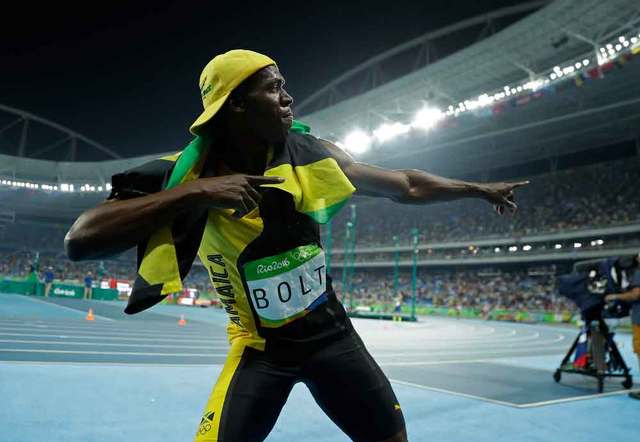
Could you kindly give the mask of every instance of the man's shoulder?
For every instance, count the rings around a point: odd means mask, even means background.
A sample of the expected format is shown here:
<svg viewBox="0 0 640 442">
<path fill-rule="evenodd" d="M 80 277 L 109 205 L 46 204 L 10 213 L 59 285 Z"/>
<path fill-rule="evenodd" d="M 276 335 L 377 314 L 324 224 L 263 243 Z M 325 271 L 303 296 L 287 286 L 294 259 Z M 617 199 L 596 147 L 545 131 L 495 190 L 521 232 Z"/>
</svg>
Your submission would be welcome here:
<svg viewBox="0 0 640 442">
<path fill-rule="evenodd" d="M 113 175 L 111 180 L 112 190 L 111 194 L 107 199 L 117 198 L 120 199 L 125 199 L 157 192 L 161 191 L 164 187 L 182 151 L 155 158 Z"/>
</svg>

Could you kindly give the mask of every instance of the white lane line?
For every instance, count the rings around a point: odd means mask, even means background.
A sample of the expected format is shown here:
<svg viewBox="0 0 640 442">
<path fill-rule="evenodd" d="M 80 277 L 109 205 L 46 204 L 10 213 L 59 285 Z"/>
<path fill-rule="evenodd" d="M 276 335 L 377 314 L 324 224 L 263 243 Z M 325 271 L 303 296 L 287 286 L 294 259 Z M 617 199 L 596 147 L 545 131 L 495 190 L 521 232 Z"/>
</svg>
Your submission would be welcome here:
<svg viewBox="0 0 640 442">
<path fill-rule="evenodd" d="M 57 307 L 68 310 L 73 311 L 80 314 L 80 315 L 84 315 L 85 313 L 83 311 L 76 309 L 53 303 L 44 301 L 36 298 L 26 297 L 24 298 L 27 299 L 31 301 L 37 302 L 48 305 Z M 94 317 L 102 319 L 108 321 L 114 321 L 114 319 L 109 318 L 97 315 L 94 314 Z"/>
<path fill-rule="evenodd" d="M 420 361 L 420 365 L 430 366 L 431 365 L 439 365 L 456 364 L 479 363 L 490 363 L 493 361 L 490 359 L 453 359 L 449 360 L 424 361 Z M 404 363 L 378 363 L 378 365 L 383 366 L 394 366 L 409 365 Z"/>
<path fill-rule="evenodd" d="M 15 319 L 4 319 L 0 318 L 0 327 L 14 327 L 18 326 L 23 327 L 43 326 L 54 327 L 79 327 L 91 325 L 96 328 L 115 329 L 119 327 L 125 327 L 143 330 L 148 328 L 150 324 L 154 327 L 165 327 L 169 328 L 178 323 L 179 317 L 167 317 L 163 320 L 132 319 L 125 317 L 108 322 L 99 321 L 92 324 L 88 324 L 81 315 L 77 318 L 57 319 L 47 319 L 47 320 L 31 318 Z M 208 322 L 184 316 L 188 325 L 194 327 L 211 328 L 222 325 L 227 325 L 222 323 Z"/>
<path fill-rule="evenodd" d="M 228 355 L 225 353 L 167 353 L 145 352 L 113 352 L 91 351 L 54 350 L 45 350 L 13 349 L 0 348 L 0 355 L 2 352 L 17 353 L 36 353 L 59 354 L 76 354 L 99 355 L 117 355 L 140 356 L 160 356 L 183 357 L 222 357 Z"/>
<path fill-rule="evenodd" d="M 432 360 L 412 361 L 413 360 L 397 361 L 393 360 L 389 361 L 380 361 L 376 354 L 372 353 L 379 366 L 416 366 L 429 365 L 433 362 Z M 510 351 L 506 350 L 501 352 L 493 352 L 489 353 L 483 352 L 476 352 L 484 358 L 482 359 L 491 359 L 495 358 L 497 359 L 511 356 L 523 353 L 529 353 L 529 350 L 521 350 L 523 351 L 513 350 Z M 550 348 L 548 353 L 544 354 L 550 356 L 556 354 L 561 354 L 567 350 L 564 348 Z M 457 356 L 454 354 L 442 353 L 439 357 Z"/>
<path fill-rule="evenodd" d="M 79 338 L 91 340 L 104 340 L 108 341 L 111 340 L 134 341 L 167 341 L 180 342 L 205 343 L 228 342 L 228 340 L 224 338 L 216 339 L 217 338 L 205 339 L 194 339 L 187 337 L 183 339 L 173 338 L 169 338 L 164 335 L 160 335 L 156 338 L 150 337 L 138 338 L 124 337 L 118 336 L 116 337 L 104 335 L 95 336 L 75 335 L 71 335 L 67 334 L 63 335 L 49 334 L 21 333 L 0 333 L 0 336 L 32 337 L 61 338 L 61 339 L 72 338 Z"/>
<path fill-rule="evenodd" d="M 126 327 L 121 327 L 118 329 L 104 329 L 94 328 L 92 324 L 84 327 L 62 327 L 34 326 L 21 328 L 15 327 L 4 327 L 0 326 L 0 332 L 5 331 L 13 331 L 17 332 L 24 331 L 47 331 L 52 333 L 79 332 L 96 335 L 97 334 L 103 335 L 107 334 L 122 335 L 132 334 L 145 335 L 152 335 L 162 333 L 170 333 L 174 331 L 184 336 L 197 336 L 211 331 L 210 330 L 192 331 L 188 331 L 176 324 L 174 328 L 160 329 L 134 330 L 127 329 Z"/>
<path fill-rule="evenodd" d="M 141 332 L 152 330 L 162 329 L 170 330 L 178 327 L 178 319 L 173 323 L 162 322 L 151 323 L 147 322 L 144 326 L 138 325 L 126 320 L 115 321 L 110 323 L 95 322 L 91 323 L 84 320 L 64 323 L 44 322 L 26 322 L 9 324 L 0 322 L 0 328 L 5 329 L 20 329 L 39 328 L 62 329 L 85 329 L 90 328 L 96 330 L 111 330 L 115 331 L 122 330 L 133 330 Z M 195 325 L 187 320 L 187 328 L 202 330 L 214 329 L 214 327 L 203 326 L 199 323 Z"/>
<path fill-rule="evenodd" d="M 449 348 L 453 346 L 463 347 L 466 344 L 473 344 L 474 348 L 480 345 L 492 345 L 496 344 L 502 346 L 512 345 L 529 342 L 538 342 L 542 339 L 547 339 L 547 337 L 541 338 L 539 334 L 530 335 L 511 339 L 458 339 L 454 340 L 447 337 L 443 337 L 437 340 L 440 344 L 436 345 L 432 345 L 433 340 L 421 340 L 421 344 L 418 348 L 422 351 L 428 343 L 429 349 L 434 348 Z M 557 335 L 557 337 L 548 342 L 554 342 L 564 340 L 566 336 Z M 397 345 L 388 345 L 384 346 L 390 349 L 397 350 Z M 415 344 L 410 347 L 407 346 L 402 348 L 412 352 L 412 347 L 418 347 Z M 371 340 L 365 337 L 362 339 L 366 342 Z"/>
<path fill-rule="evenodd" d="M 0 343 L 10 343 L 33 344 L 55 345 L 62 346 L 66 345 L 103 346 L 130 347 L 140 347 L 163 348 L 173 348 L 196 349 L 228 349 L 230 346 L 218 346 L 196 345 L 191 345 L 151 344 L 142 344 L 138 343 L 134 344 L 118 343 L 106 343 L 102 342 L 98 343 L 92 342 L 62 341 L 27 340 L 10 340 L 0 339 Z"/>
<path fill-rule="evenodd" d="M 572 397 L 560 399 L 538 402 L 534 403 L 520 404 L 516 407 L 522 409 L 539 407 L 564 403 L 586 400 L 599 398 L 602 397 L 614 396 L 623 394 L 627 394 L 631 392 L 640 392 L 640 387 L 635 389 L 627 390 L 621 390 L 610 392 L 604 393 L 600 393 L 589 395 Z"/>
<path fill-rule="evenodd" d="M 388 353 L 378 350 L 372 346 L 368 346 L 368 351 L 378 357 L 401 357 L 424 356 L 444 355 L 455 354 L 493 354 L 497 352 L 527 351 L 538 350 L 543 350 L 558 347 L 561 340 L 556 339 L 548 342 L 536 342 L 532 344 L 524 346 L 512 347 L 514 346 L 504 345 L 491 346 L 483 348 L 479 348 L 476 346 L 468 348 L 456 348 L 445 351 L 434 351 L 428 349 L 424 351 L 407 351 L 396 353 Z"/>
<path fill-rule="evenodd" d="M 394 379 L 388 379 L 392 382 L 402 385 L 413 387 L 425 390 L 433 391 L 452 395 L 481 401 L 504 406 L 513 407 L 517 408 L 517 404 L 512 403 L 503 401 L 496 400 L 484 397 L 467 394 L 449 390 L 432 387 Z"/>
<path fill-rule="evenodd" d="M 137 367 L 179 367 L 198 368 L 207 367 L 222 368 L 223 364 L 205 362 L 199 363 L 190 363 L 186 364 L 157 362 L 146 363 L 142 362 L 106 362 L 84 361 L 40 361 L 36 360 L 32 361 L 10 361 L 1 361 L 2 365 L 12 364 L 15 365 L 27 365 L 31 366 L 48 365 L 59 365 L 82 366 L 97 366 L 95 367 L 110 366 Z"/>
</svg>

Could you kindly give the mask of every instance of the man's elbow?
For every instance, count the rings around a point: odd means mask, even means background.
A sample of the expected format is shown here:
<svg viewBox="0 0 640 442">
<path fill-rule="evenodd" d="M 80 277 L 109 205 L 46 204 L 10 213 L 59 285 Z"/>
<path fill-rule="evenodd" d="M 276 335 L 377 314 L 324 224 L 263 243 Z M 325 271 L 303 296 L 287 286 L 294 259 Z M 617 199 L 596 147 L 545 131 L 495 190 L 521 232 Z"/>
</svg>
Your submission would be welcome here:
<svg viewBox="0 0 640 442">
<path fill-rule="evenodd" d="M 65 235 L 64 242 L 64 248 L 67 258 L 72 261 L 81 261 L 86 259 L 86 251 L 82 243 L 78 238 L 73 235 L 72 230 L 71 230 Z"/>
<path fill-rule="evenodd" d="M 67 258 L 72 261 L 82 261 L 92 259 L 94 259 L 94 254 L 90 245 L 90 239 L 87 233 L 82 226 L 79 226 L 77 220 L 65 235 L 64 242 L 64 248 Z"/>
</svg>

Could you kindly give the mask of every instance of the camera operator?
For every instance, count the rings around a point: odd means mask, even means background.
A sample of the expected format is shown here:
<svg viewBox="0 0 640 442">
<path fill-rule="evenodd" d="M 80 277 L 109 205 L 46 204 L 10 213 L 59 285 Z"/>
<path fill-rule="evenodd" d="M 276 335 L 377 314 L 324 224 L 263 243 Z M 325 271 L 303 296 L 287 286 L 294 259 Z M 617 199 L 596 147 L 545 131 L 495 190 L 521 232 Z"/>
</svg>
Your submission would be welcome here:
<svg viewBox="0 0 640 442">
<path fill-rule="evenodd" d="M 640 253 L 635 259 L 635 266 L 632 279 L 627 291 L 624 293 L 607 295 L 605 298 L 605 302 L 620 301 L 631 303 L 632 310 L 631 317 L 633 337 L 633 349 L 638 357 L 639 368 L 640 366 L 640 266 Z M 635 399 L 640 399 L 640 392 L 633 392 L 628 395 Z"/>
</svg>

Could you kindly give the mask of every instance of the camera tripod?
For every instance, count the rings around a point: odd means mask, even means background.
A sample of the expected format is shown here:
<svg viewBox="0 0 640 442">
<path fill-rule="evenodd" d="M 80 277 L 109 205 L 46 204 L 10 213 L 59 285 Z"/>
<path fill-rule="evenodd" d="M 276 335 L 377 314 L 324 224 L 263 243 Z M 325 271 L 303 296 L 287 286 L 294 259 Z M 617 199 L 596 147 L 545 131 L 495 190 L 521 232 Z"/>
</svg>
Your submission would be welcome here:
<svg viewBox="0 0 640 442">
<path fill-rule="evenodd" d="M 603 392 L 605 377 L 625 377 L 622 386 L 626 389 L 630 389 L 633 385 L 632 376 L 613 338 L 615 333 L 610 331 L 602 316 L 598 314 L 596 318 L 586 321 L 585 329 L 581 330 L 553 376 L 556 382 L 560 381 L 562 372 L 569 373 L 576 373 L 597 378 L 599 394 Z M 587 346 L 585 367 L 576 367 L 570 361 L 577 349 L 582 334 L 586 334 Z"/>
</svg>

